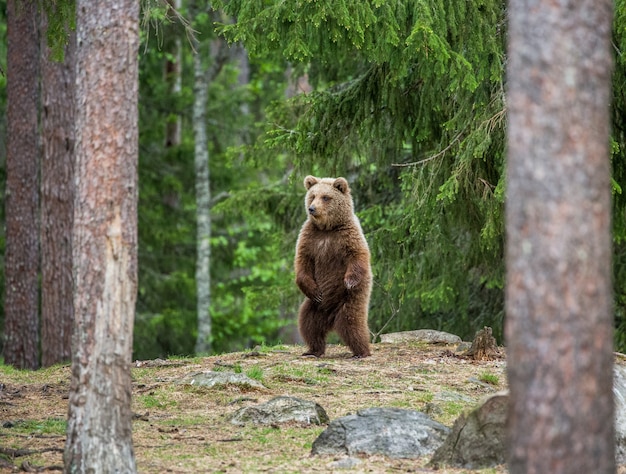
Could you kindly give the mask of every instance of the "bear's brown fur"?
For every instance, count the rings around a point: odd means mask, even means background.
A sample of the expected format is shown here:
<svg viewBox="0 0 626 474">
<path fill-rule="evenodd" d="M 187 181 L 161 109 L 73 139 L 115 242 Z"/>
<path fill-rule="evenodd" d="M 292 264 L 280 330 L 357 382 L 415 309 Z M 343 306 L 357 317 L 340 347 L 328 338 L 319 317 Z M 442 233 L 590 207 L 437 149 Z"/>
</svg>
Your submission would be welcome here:
<svg viewBox="0 0 626 474">
<path fill-rule="evenodd" d="M 343 178 L 318 178 L 308 175 L 303 182 L 307 190 L 305 202 L 308 218 L 301 229 L 296 246 L 295 267 L 296 283 L 306 297 L 299 310 L 299 331 L 309 349 L 303 355 L 322 356 L 325 352 L 327 335 L 332 330 L 336 331 L 345 344 L 350 348 L 355 357 L 365 357 L 371 354 L 369 344 L 368 309 L 372 285 L 369 249 L 358 219 L 354 213 L 352 199 L 347 181 Z"/>
</svg>

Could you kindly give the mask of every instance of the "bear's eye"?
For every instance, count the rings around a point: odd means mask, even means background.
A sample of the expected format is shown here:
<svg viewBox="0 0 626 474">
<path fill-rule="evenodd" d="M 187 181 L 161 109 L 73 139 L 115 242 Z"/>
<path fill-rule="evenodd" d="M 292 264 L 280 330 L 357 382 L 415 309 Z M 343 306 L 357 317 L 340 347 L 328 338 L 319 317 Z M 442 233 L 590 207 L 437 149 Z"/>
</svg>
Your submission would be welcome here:
<svg viewBox="0 0 626 474">
<path fill-rule="evenodd" d="M 331 197 L 329 196 L 323 196 L 322 199 L 324 202 L 327 202 L 331 200 Z"/>
</svg>

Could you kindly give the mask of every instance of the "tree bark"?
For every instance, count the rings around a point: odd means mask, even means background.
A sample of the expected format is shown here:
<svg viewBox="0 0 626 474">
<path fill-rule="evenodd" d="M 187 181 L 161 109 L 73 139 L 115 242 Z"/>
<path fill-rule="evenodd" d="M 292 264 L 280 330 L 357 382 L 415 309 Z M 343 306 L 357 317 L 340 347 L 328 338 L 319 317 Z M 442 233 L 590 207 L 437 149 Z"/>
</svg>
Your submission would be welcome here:
<svg viewBox="0 0 626 474">
<path fill-rule="evenodd" d="M 137 224 L 138 92 L 139 2 L 132 0 L 104 0 L 97 2 L 77 0 L 76 179 L 73 248 L 75 284 L 74 306 L 76 325 L 73 341 L 72 372 L 69 406 L 68 433 L 65 454 L 65 472 L 136 472 L 132 443 L 130 362 L 132 356 L 133 326 L 137 285 Z"/>
<path fill-rule="evenodd" d="M 612 383 L 612 357 L 611 210 L 609 145 L 609 106 L 612 63 L 610 45 L 613 3 L 609 0 L 566 0 L 559 2 L 528 0 L 509 0 L 508 125 L 507 244 L 506 331 L 511 402 L 509 414 L 509 469 L 511 473 L 570 473 L 574 472 L 615 473 Z"/>
<path fill-rule="evenodd" d="M 70 31 L 70 41 L 66 48 L 63 62 L 51 61 L 46 38 L 47 22 L 44 14 L 42 15 L 42 119 L 41 208 L 41 273 L 42 365 L 45 367 L 71 359 L 71 336 L 73 328 L 72 255 L 72 230 L 74 202 L 74 110 L 75 88 L 75 33 Z"/>
<path fill-rule="evenodd" d="M 210 246 L 211 232 L 211 216 L 210 165 L 209 148 L 207 132 L 207 112 L 208 90 L 210 84 L 217 76 L 230 57 L 228 44 L 220 37 L 208 41 L 195 43 L 194 66 L 194 95 L 193 118 L 195 177 L 197 234 L 196 239 L 197 250 L 196 273 L 198 334 L 194 351 L 199 354 L 211 352 L 211 341 L 212 323 L 210 311 L 211 297 L 211 281 L 210 272 L 211 250 Z M 192 3 L 189 8 L 196 16 L 200 11 L 197 3 Z M 207 64 L 203 57 L 206 48 L 211 62 Z"/>
<path fill-rule="evenodd" d="M 39 198 L 38 179 L 38 105 L 39 57 L 37 3 L 32 0 L 8 0 L 7 7 L 8 49 L 7 56 L 7 99 L 8 103 L 7 120 L 8 124 L 6 174 L 6 202 L 5 296 L 4 301 L 5 321 L 4 362 L 19 368 L 35 369 L 39 366 L 38 349 L 39 344 L 38 277 L 39 266 L 38 215 Z"/>
<path fill-rule="evenodd" d="M 167 54 L 164 69 L 164 79 L 168 86 L 171 95 L 178 103 L 182 88 L 182 42 L 179 30 L 178 20 L 176 19 L 168 29 L 167 33 L 164 38 L 169 55 Z M 182 132 L 182 117 L 176 110 L 167 118 L 165 134 L 165 147 L 172 147 L 180 145 Z M 171 8 L 176 12 L 180 12 L 182 5 L 182 0 L 166 0 L 168 7 L 168 16 Z"/>
<path fill-rule="evenodd" d="M 208 88 L 210 80 L 207 76 L 201 55 L 197 52 L 194 56 L 194 95 L 193 118 L 195 175 L 196 209 L 197 232 L 196 239 L 197 250 L 196 271 L 197 307 L 198 332 L 195 350 L 196 354 L 209 353 L 211 348 L 210 342 L 212 329 L 212 324 L 210 311 L 211 295 L 210 263 L 211 251 L 210 245 L 211 229 L 210 200 L 211 202 L 208 141 L 207 135 L 206 112 L 208 96 Z"/>
</svg>

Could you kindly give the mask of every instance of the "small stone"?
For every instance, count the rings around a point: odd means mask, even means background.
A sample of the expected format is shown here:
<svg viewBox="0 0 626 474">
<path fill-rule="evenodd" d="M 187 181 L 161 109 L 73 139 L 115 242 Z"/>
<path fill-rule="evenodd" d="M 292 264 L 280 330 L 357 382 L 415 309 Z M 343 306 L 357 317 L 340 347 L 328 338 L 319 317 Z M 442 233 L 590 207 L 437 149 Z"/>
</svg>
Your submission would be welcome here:
<svg viewBox="0 0 626 474">
<path fill-rule="evenodd" d="M 363 462 L 357 458 L 351 457 L 346 457 L 341 459 L 328 463 L 327 467 L 330 469 L 352 469 L 361 464 Z"/>
</svg>

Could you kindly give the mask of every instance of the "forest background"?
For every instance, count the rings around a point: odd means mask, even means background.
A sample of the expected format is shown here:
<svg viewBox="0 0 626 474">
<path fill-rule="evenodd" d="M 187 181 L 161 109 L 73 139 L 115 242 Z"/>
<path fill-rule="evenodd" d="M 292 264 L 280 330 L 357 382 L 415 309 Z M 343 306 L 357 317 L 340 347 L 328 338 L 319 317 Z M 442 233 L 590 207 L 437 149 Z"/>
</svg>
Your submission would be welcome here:
<svg viewBox="0 0 626 474">
<path fill-rule="evenodd" d="M 301 296 L 294 283 L 292 264 L 296 237 L 305 218 L 303 176 L 345 176 L 351 183 L 356 209 L 371 248 L 375 282 L 370 311 L 370 329 L 375 333 L 424 328 L 441 329 L 471 340 L 476 330 L 488 324 L 501 344 L 504 319 L 504 217 L 506 5 L 503 1 L 456 2 L 433 0 L 379 1 L 236 0 L 212 3 L 216 10 L 190 2 L 172 3 L 188 24 L 162 1 L 146 0 L 142 2 L 142 45 L 140 49 L 139 254 L 139 283 L 134 334 L 134 360 L 196 353 L 200 307 L 210 308 L 210 343 L 205 352 L 226 352 L 259 344 L 297 341 L 294 322 Z M 612 113 L 613 222 L 616 349 L 626 351 L 626 165 L 626 1 L 616 0 L 613 39 L 615 55 Z M 197 139 L 198 60 L 213 73 L 206 85 L 206 149 L 209 158 L 210 198 L 202 204 L 197 195 Z M 210 293 L 197 302 L 198 209 L 210 212 Z M 6 2 L 0 0 L 0 65 L 6 70 Z M 5 184 L 6 112 L 0 113 L 0 183 Z M 0 73 L 0 109 L 6 111 L 6 76 Z M 0 254 L 4 255 L 4 235 L 0 233 Z M 3 265 L 0 261 L 0 284 L 4 284 Z"/>
</svg>

